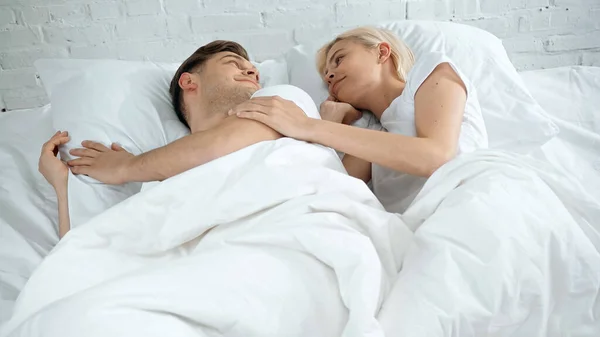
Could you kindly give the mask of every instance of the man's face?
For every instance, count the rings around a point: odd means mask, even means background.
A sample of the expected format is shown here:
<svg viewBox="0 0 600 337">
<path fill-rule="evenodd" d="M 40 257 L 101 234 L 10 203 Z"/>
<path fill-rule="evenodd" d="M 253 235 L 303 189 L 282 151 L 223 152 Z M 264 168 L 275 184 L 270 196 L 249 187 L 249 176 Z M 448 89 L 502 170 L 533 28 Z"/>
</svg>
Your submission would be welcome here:
<svg viewBox="0 0 600 337">
<path fill-rule="evenodd" d="M 213 103 L 224 101 L 236 104 L 241 103 L 248 99 L 260 88 L 259 79 L 259 73 L 252 63 L 237 54 L 230 52 L 222 52 L 216 54 L 205 62 L 199 74 L 203 98 Z"/>
</svg>

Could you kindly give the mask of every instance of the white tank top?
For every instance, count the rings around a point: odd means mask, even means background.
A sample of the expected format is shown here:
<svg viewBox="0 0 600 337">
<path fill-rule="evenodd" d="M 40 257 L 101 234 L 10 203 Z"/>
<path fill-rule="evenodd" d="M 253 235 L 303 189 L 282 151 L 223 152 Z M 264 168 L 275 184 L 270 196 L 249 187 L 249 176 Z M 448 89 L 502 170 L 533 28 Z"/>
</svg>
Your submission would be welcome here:
<svg viewBox="0 0 600 337">
<path fill-rule="evenodd" d="M 442 63 L 448 63 L 461 78 L 467 90 L 467 99 L 458 143 L 457 154 L 471 152 L 480 148 L 488 148 L 488 138 L 480 107 L 475 89 L 469 81 L 446 55 L 437 52 L 433 52 L 420 56 L 407 76 L 406 86 L 401 95 L 395 99 L 383 113 L 380 120 L 381 124 L 388 132 L 416 137 L 415 116 L 415 94 L 420 86 L 436 67 Z M 373 164 L 372 169 L 372 184 L 374 192 L 388 212 L 403 213 L 414 199 L 425 183 L 426 178 L 419 177 L 403 173 Z"/>
</svg>

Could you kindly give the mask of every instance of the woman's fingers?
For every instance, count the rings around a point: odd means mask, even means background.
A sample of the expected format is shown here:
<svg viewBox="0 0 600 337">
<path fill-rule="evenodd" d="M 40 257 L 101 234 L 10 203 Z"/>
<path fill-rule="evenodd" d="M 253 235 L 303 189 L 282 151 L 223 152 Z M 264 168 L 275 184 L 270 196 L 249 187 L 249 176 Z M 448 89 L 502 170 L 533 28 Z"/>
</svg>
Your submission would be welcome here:
<svg viewBox="0 0 600 337">
<path fill-rule="evenodd" d="M 61 144 L 61 139 L 63 142 L 65 138 L 69 138 L 68 132 L 64 131 L 65 132 L 57 131 L 44 145 L 50 144 L 59 145 Z"/>
<path fill-rule="evenodd" d="M 287 103 L 293 103 L 293 101 L 287 100 L 279 96 L 263 96 L 259 97 L 256 97 L 249 100 L 249 102 L 253 102 L 253 101 L 260 105 L 267 107 L 280 107 Z"/>
<path fill-rule="evenodd" d="M 257 111 L 266 114 L 268 109 L 269 108 L 265 105 L 259 104 L 261 103 L 254 101 L 250 100 L 240 104 L 229 111 L 228 115 L 236 115 L 242 112 L 247 111 Z"/>
<path fill-rule="evenodd" d="M 236 114 L 239 118 L 242 118 L 251 119 L 262 123 L 268 125 L 268 116 L 260 111 L 244 110 L 245 111 L 241 111 Z"/>
<path fill-rule="evenodd" d="M 285 108 L 293 101 L 286 100 L 278 96 L 266 96 L 260 97 L 253 98 L 245 102 L 240 104 L 234 108 L 230 110 L 228 114 L 231 115 L 237 114 L 243 111 L 257 111 L 269 115 L 274 113 L 278 111 L 280 112 L 284 112 L 288 111 Z"/>
<path fill-rule="evenodd" d="M 63 137 L 68 136 L 68 132 L 66 131 L 58 131 L 49 139 L 51 140 Z"/>
<path fill-rule="evenodd" d="M 61 145 L 65 144 L 70 141 L 70 137 L 68 136 L 61 136 L 53 141 L 53 149 L 52 149 L 54 156 L 57 156 L 58 154 L 58 150 Z"/>
<path fill-rule="evenodd" d="M 43 142 L 42 148 L 42 152 L 44 152 L 46 150 L 48 150 L 48 147 L 53 145 L 54 144 L 53 142 L 61 133 L 61 131 L 57 131 L 54 135 L 51 136 L 49 140 L 44 143 Z"/>
<path fill-rule="evenodd" d="M 70 139 L 70 137 L 68 136 L 62 136 L 61 134 L 61 136 L 54 138 L 50 142 L 56 146 L 59 146 L 64 144 L 68 142 Z"/>
<path fill-rule="evenodd" d="M 64 133 L 56 133 L 50 140 L 43 144 L 42 149 L 42 153 L 47 152 L 45 151 L 52 152 L 56 156 L 58 152 L 58 147 L 70 141 L 70 137 L 67 135 L 62 134 Z"/>
</svg>

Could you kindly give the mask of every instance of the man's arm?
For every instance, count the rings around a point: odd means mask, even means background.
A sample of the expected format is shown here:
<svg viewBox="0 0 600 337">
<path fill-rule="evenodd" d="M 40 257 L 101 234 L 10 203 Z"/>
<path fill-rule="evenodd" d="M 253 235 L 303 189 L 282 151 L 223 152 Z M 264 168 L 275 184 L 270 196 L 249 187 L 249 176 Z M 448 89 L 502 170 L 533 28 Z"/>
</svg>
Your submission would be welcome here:
<svg viewBox="0 0 600 337">
<path fill-rule="evenodd" d="M 82 157 L 68 162 L 74 174 L 84 174 L 108 184 L 120 184 L 128 182 L 142 182 L 163 180 L 246 147 L 262 141 L 279 139 L 282 135 L 265 125 L 255 121 L 229 116 L 218 125 L 210 130 L 194 133 L 167 145 L 137 156 L 132 155 L 115 144 L 109 149 L 98 143 L 86 141 L 82 143 L 85 149 L 73 149 L 70 154 Z"/>
<path fill-rule="evenodd" d="M 130 181 L 146 181 L 163 180 L 246 147 L 262 141 L 279 139 L 281 135 L 272 129 L 259 122 L 247 123 L 243 119 L 228 117 L 216 127 L 209 130 L 192 134 L 176 141 L 168 145 L 140 155 L 134 158 L 127 172 L 126 179 Z"/>
</svg>

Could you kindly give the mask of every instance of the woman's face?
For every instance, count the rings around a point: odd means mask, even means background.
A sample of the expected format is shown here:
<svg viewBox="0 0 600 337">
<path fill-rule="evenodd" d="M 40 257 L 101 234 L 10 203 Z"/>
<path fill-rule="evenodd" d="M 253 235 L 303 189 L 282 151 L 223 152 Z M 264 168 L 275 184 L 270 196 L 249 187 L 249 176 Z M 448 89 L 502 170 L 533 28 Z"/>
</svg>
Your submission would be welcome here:
<svg viewBox="0 0 600 337">
<path fill-rule="evenodd" d="M 378 85 L 381 79 L 381 68 L 378 61 L 379 53 L 377 48 L 372 49 L 368 49 L 361 44 L 350 40 L 343 40 L 334 44 L 327 55 L 324 74 L 322 74 L 324 80 L 328 86 L 330 95 L 339 101 L 348 103 L 358 108 L 357 104 L 361 101 L 361 97 Z"/>
</svg>

